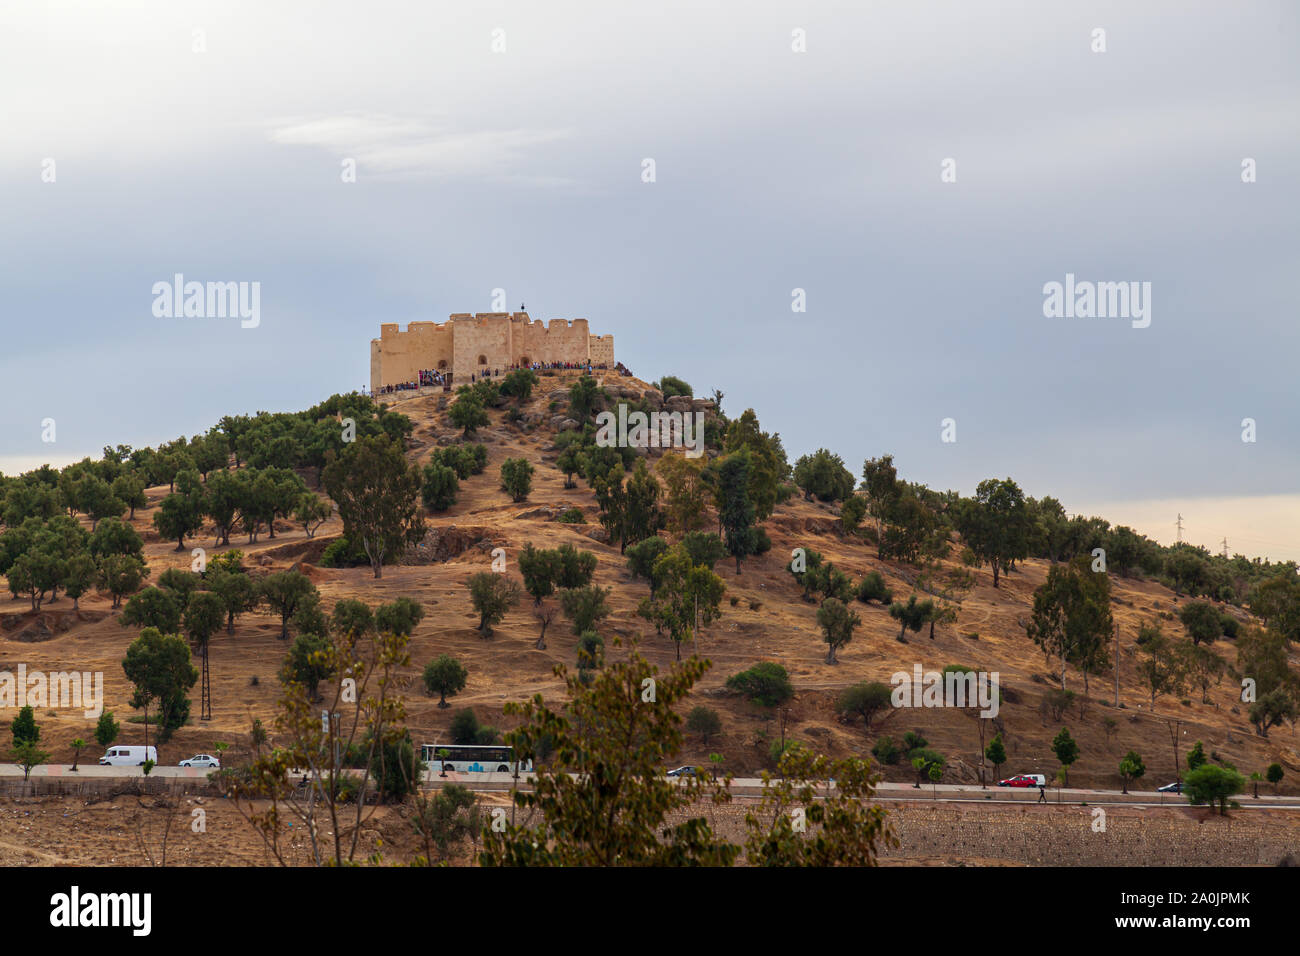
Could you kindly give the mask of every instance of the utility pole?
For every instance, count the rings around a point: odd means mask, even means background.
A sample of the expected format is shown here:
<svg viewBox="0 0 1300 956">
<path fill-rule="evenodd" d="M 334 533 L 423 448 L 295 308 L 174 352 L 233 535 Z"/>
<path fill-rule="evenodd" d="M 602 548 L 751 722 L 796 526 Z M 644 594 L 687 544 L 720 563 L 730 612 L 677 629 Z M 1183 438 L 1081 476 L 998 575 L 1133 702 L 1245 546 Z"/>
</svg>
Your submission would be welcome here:
<svg viewBox="0 0 1300 956">
<path fill-rule="evenodd" d="M 1177 541 L 1180 545 L 1182 542 L 1182 535 L 1183 529 L 1181 512 L 1177 517 Z"/>
<path fill-rule="evenodd" d="M 1226 560 L 1229 557 L 1227 541 L 1225 536 L 1222 543 L 1223 548 L 1222 555 Z"/>
<path fill-rule="evenodd" d="M 1115 678 L 1115 708 L 1119 709 L 1119 691 L 1120 677 L 1119 673 L 1120 665 L 1120 654 L 1118 636 L 1118 622 L 1114 623 L 1114 634 L 1115 656 L 1114 664 Z"/>
</svg>

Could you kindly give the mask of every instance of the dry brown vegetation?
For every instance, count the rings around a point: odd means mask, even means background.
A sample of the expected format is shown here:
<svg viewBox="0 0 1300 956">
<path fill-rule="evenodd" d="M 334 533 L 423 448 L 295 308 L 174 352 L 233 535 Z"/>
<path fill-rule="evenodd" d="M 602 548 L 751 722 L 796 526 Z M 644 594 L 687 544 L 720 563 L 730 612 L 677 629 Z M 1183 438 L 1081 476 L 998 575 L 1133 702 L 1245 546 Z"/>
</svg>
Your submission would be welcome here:
<svg viewBox="0 0 1300 956">
<path fill-rule="evenodd" d="M 947 710 L 898 710 L 867 732 L 838 720 L 832 705 L 838 691 L 859 680 L 882 680 L 919 662 L 928 670 L 955 663 L 999 673 L 1011 696 L 1001 711 L 1009 760 L 1002 772 L 1056 772 L 1049 742 L 1064 722 L 1079 743 L 1082 755 L 1069 773 L 1072 786 L 1118 788 L 1117 762 L 1129 748 L 1140 752 L 1148 765 L 1145 787 L 1173 780 L 1173 756 L 1168 719 L 1179 719 L 1181 755 L 1197 740 L 1247 774 L 1277 760 L 1287 771 L 1281 792 L 1296 792 L 1300 771 L 1294 728 L 1275 728 L 1268 740 L 1256 736 L 1228 678 L 1201 704 L 1199 691 L 1188 693 L 1189 704 L 1160 697 L 1153 717 L 1134 673 L 1134 641 L 1139 623 L 1176 607 L 1175 595 L 1156 583 L 1114 578 L 1114 612 L 1120 626 L 1123 710 L 1106 705 L 1114 695 L 1111 672 L 1092 677 L 1090 703 L 1055 722 L 1045 722 L 1038 705 L 1053 683 L 1041 653 L 1023 633 L 1034 590 L 1044 579 L 1048 562 L 1030 559 L 994 589 L 987 569 L 976 570 L 977 586 L 965 596 L 955 625 L 939 627 L 932 642 L 924 630 L 901 645 L 886 609 L 854 603 L 864 622 L 835 665 L 827 665 L 813 605 L 804 602 L 785 565 L 794 546 L 815 548 L 855 578 L 878 569 L 898 597 L 910 594 L 917 569 L 876 559 L 874 546 L 838 532 L 837 509 L 794 496 L 766 524 L 774 546 L 768 554 L 747 560 L 739 576 L 729 560 L 717 566 L 727 588 L 722 617 L 699 638 L 698 652 L 714 662 L 693 697 L 721 713 L 724 733 L 705 746 L 692 739 L 681 761 L 707 765 L 711 751 L 725 755 L 725 770 L 746 777 L 768 766 L 768 744 L 780 734 L 780 720 L 725 692 L 725 677 L 762 659 L 778 661 L 788 669 L 798 694 L 787 710 L 786 734 L 833 756 L 866 755 L 876 737 L 918 728 L 949 761 L 945 782 L 976 781 L 979 736 L 973 718 Z M 446 513 L 428 517 L 429 535 L 410 563 L 388 568 L 377 581 L 368 568 L 326 569 L 313 563 L 342 529 L 335 516 L 309 540 L 301 529 L 280 521 L 274 538 L 249 546 L 231 536 L 253 574 L 299 566 L 321 590 L 326 610 L 338 599 L 354 596 L 374 605 L 405 595 L 423 603 L 427 614 L 412 637 L 408 688 L 409 724 L 416 743 L 443 739 L 455 708 L 472 705 L 482 720 L 504 728 L 501 703 L 533 694 L 556 695 L 563 686 L 551 671 L 556 663 L 575 664 L 574 637 L 563 618 L 551 626 L 545 651 L 533 648 L 536 630 L 526 597 L 488 640 L 480 639 L 464 585 L 470 575 L 489 567 L 491 548 L 504 547 L 510 563 L 526 541 L 550 548 L 569 541 L 598 555 L 597 583 L 613 588 L 613 614 L 602 628 L 607 640 L 640 638 L 641 652 L 664 669 L 672 664 L 673 646 L 634 614 L 647 584 L 632 579 L 617 549 L 601 542 L 593 495 L 581 480 L 569 491 L 556 468 L 547 393 L 571 381 L 571 373 L 544 377 L 525 411 L 539 413 L 544 422 L 529 429 L 505 423 L 500 409 L 479 437 L 490 451 L 487 471 L 462 482 L 459 501 Z M 64 595 L 34 615 L 20 599 L 0 613 L 0 668 L 103 671 L 107 706 L 124 724 L 119 742 L 141 743 L 120 661 L 137 631 L 118 625 L 106 596 L 87 595 L 78 614 Z M 288 645 L 278 638 L 278 619 L 263 609 L 240 618 L 234 636 L 219 632 L 211 644 L 213 719 L 202 723 L 195 717 L 160 750 L 161 763 L 170 764 L 223 740 L 238 757 L 253 717 L 271 723 L 278 687 L 275 675 Z M 423 463 L 437 444 L 460 440 L 446 418 L 443 393 L 432 391 L 392 403 L 415 422 L 411 459 Z M 418 675 L 425 661 L 447 652 L 468 666 L 469 684 L 446 711 L 425 695 Z M 36 715 L 54 762 L 71 763 L 73 737 L 93 738 L 93 723 L 78 711 L 42 710 Z M 144 536 L 152 581 L 168 566 L 188 567 L 190 557 L 157 538 L 149 519 L 168 489 L 149 488 L 149 507 L 136 510 L 134 525 Z M 522 456 L 538 466 L 529 500 L 515 505 L 497 485 L 502 460 Z M 587 525 L 560 524 L 553 517 L 572 505 L 584 509 Z M 908 769 L 886 768 L 887 779 L 909 780 Z M 1109 743 L 1102 728 L 1106 716 L 1119 722 Z M 213 536 L 202 533 L 193 544 L 210 547 Z M 1082 690 L 1082 676 L 1071 671 L 1071 688 Z M 1225 641 L 1217 648 L 1232 661 L 1235 651 Z M 1182 632 L 1176 620 L 1164 622 L 1167 633 Z M 97 759 L 94 743 L 81 759 Z"/>
</svg>

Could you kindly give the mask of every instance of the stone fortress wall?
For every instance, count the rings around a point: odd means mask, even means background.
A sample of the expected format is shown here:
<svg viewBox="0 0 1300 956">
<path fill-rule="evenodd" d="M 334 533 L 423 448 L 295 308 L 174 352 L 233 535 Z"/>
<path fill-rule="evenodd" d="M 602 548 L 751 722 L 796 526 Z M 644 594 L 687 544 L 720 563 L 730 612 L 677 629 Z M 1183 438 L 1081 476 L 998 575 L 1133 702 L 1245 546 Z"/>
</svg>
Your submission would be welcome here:
<svg viewBox="0 0 1300 956">
<path fill-rule="evenodd" d="M 371 340 L 371 390 L 417 380 L 420 370 L 450 371 L 456 384 L 468 382 L 471 374 L 535 363 L 565 363 L 615 366 L 613 335 L 591 336 L 587 319 L 532 321 L 526 312 L 506 313 L 452 314 L 445 324 L 425 321 L 411 322 L 403 333 L 395 323 L 382 324 L 380 338 Z"/>
</svg>

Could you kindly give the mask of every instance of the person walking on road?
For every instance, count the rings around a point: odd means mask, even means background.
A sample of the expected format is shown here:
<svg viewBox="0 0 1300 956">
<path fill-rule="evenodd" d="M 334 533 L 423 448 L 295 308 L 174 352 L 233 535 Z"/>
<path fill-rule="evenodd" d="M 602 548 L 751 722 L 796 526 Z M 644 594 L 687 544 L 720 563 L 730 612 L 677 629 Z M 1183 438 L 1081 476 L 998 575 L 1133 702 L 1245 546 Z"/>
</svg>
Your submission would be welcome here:
<svg viewBox="0 0 1300 956">
<path fill-rule="evenodd" d="M 1040 795 L 1038 803 L 1046 803 L 1045 786 L 1040 784 L 1039 787 Z"/>
</svg>

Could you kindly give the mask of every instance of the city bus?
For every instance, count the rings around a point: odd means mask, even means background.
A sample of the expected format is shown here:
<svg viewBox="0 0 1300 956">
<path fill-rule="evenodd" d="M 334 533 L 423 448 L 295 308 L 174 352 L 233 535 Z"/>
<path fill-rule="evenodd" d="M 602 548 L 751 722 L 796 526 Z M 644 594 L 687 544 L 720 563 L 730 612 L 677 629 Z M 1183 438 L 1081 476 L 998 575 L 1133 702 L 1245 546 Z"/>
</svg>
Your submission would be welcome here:
<svg viewBox="0 0 1300 956">
<path fill-rule="evenodd" d="M 433 772 L 445 771 L 462 773 L 471 772 L 525 773 L 533 770 L 531 760 L 516 762 L 512 748 L 508 746 L 492 745 L 421 744 L 421 758 Z"/>
</svg>

